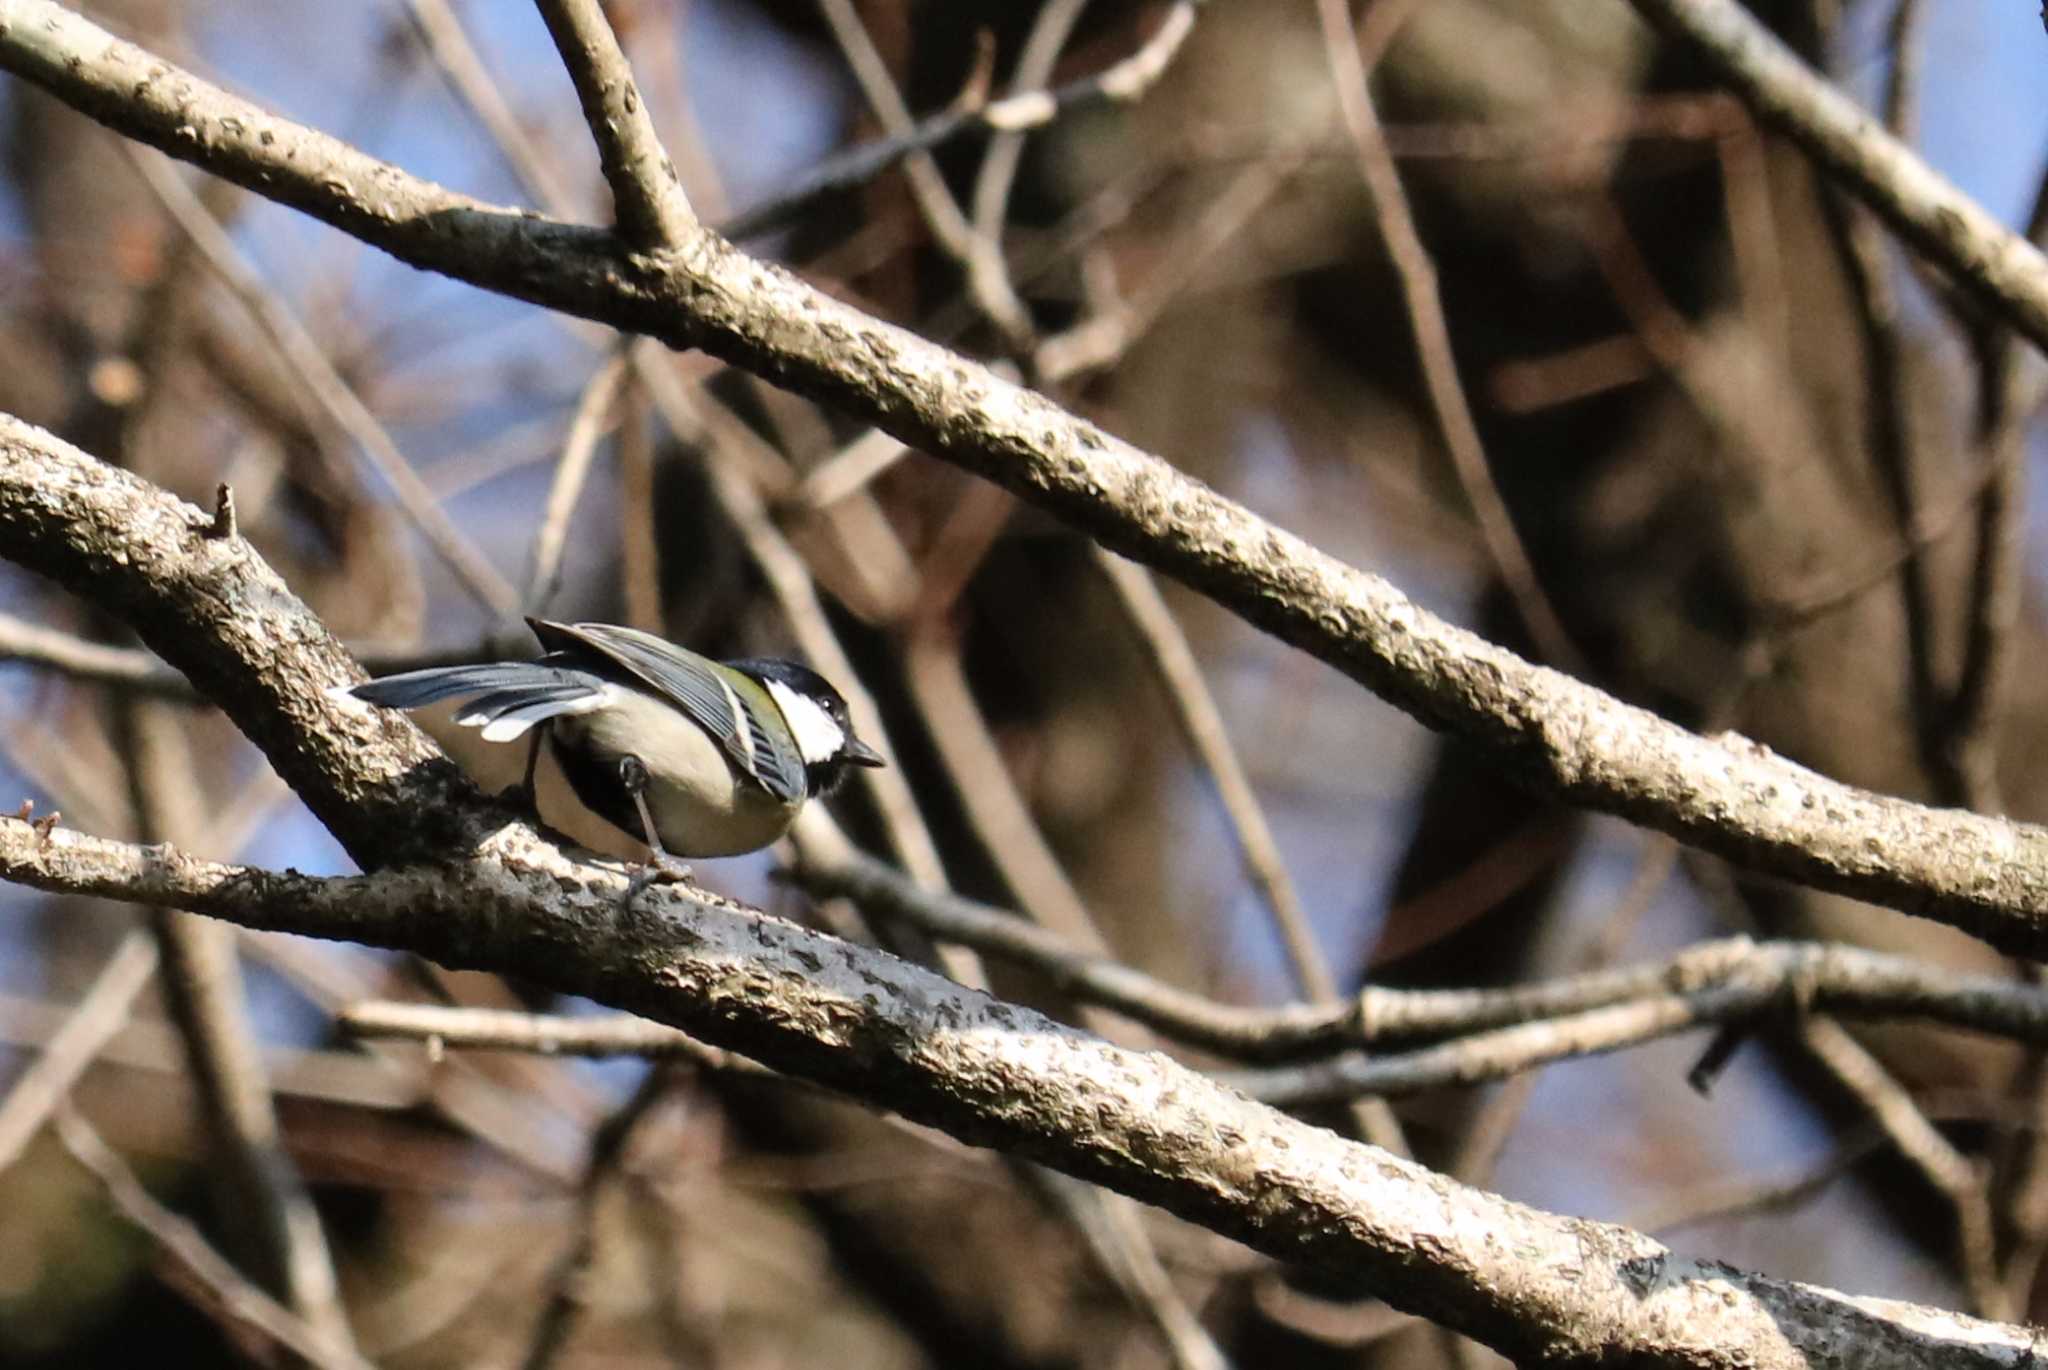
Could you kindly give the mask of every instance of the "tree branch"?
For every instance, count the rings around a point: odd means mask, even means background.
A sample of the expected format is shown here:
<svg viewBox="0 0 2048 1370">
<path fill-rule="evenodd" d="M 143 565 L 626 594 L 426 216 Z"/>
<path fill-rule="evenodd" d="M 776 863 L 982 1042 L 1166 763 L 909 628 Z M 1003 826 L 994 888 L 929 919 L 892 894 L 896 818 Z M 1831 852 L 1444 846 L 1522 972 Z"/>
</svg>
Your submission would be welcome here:
<svg viewBox="0 0 2048 1370">
<path fill-rule="evenodd" d="M 1020 91 L 987 103 L 951 108 L 923 118 L 903 134 L 886 136 L 846 150 L 811 168 L 786 189 L 719 224 L 720 233 L 739 241 L 780 228 L 825 197 L 864 186 L 915 153 L 931 151 L 960 136 L 976 133 L 1019 132 L 1046 127 L 1065 115 L 1095 106 L 1135 103 L 1164 75 L 1193 28 L 1199 0 L 1177 0 L 1154 32 L 1136 51 L 1100 73 L 1077 79 L 1057 88 Z"/>
<path fill-rule="evenodd" d="M 507 972 L 666 1023 L 779 1070 L 1150 1202 L 1270 1254 L 1365 1280 L 1397 1305 L 1442 1322 L 1525 1362 L 1763 1368 L 1807 1366 L 1833 1348 L 1882 1346 L 1899 1366 L 1992 1366 L 2048 1351 L 2027 1332 L 1911 1306 L 1860 1300 L 1695 1263 L 1638 1234 L 1517 1206 L 1267 1109 L 1155 1053 L 1130 1053 L 917 968 L 684 887 L 653 892 L 624 908 L 625 872 L 578 861 L 450 779 L 411 724 L 343 710 L 322 691 L 350 674 L 342 651 L 243 542 L 209 537 L 209 516 L 15 421 L 0 421 L 0 547 L 122 614 L 216 697 L 354 852 L 394 860 L 437 849 L 441 863 L 329 880 L 197 860 L 167 846 L 137 847 L 0 819 L 0 876 L 39 886 L 192 910 L 254 927 L 408 949 L 450 966 Z"/>
<path fill-rule="evenodd" d="M 0 414 L 0 547 L 7 557 L 64 585 L 129 623 L 145 642 L 230 715 L 295 791 L 363 865 L 426 859 L 468 847 L 482 831 L 475 790 L 415 727 L 369 712 L 349 713 L 328 705 L 323 690 L 361 677 L 352 660 L 245 540 L 212 537 L 212 516 L 139 478 L 96 461 L 52 436 L 10 416 Z"/>
<path fill-rule="evenodd" d="M 111 1203 L 123 1217 L 137 1226 L 160 1252 L 200 1286 L 217 1306 L 217 1315 L 228 1324 L 249 1328 L 322 1370 L 372 1370 L 369 1364 L 346 1345 L 340 1345 L 248 1280 L 207 1243 L 203 1235 L 185 1219 L 158 1203 L 124 1162 L 75 1111 L 64 1104 L 54 1113 L 58 1136 L 70 1155 L 102 1184 Z"/>
<path fill-rule="evenodd" d="M 539 0 L 538 7 L 577 90 L 585 117 L 599 151 L 604 177 L 612 191 L 619 228 L 627 243 L 651 252 L 679 244 L 696 229 L 696 220 L 673 165 L 662 146 L 613 29 L 596 0 Z"/>
<path fill-rule="evenodd" d="M 662 1020 L 791 1074 L 855 1093 L 866 1102 L 1150 1201 L 1274 1256 L 1365 1279 L 1393 1303 L 1465 1332 L 1522 1362 L 1804 1369 L 1842 1347 L 1885 1347 L 1890 1365 L 1936 1367 L 2005 1366 L 2048 1345 L 2027 1331 L 1903 1304 L 1864 1300 L 1697 1263 L 1629 1230 L 1559 1217 L 1501 1200 L 1256 1104 L 1154 1053 L 1129 1053 L 896 960 L 686 889 L 668 888 L 621 913 L 625 874 L 578 862 L 517 824 L 494 833 L 463 862 L 352 877 L 311 877 L 198 860 L 167 846 L 139 847 L 0 818 L 0 875 L 40 887 L 182 907 L 251 926 L 416 950 L 452 966 L 509 972 Z"/>
<path fill-rule="evenodd" d="M 1486 746 L 1511 776 L 1542 794 L 1637 821 L 1752 868 L 1951 923 L 2020 955 L 2048 955 L 2048 832 L 2029 825 L 1924 808 L 1830 781 L 1732 733 L 1705 739 L 1550 670 L 1541 669 L 1420 609 L 1390 583 L 1340 562 L 1134 447 L 943 348 L 847 307 L 703 231 L 658 258 L 629 253 L 613 236 L 489 206 L 418 179 L 216 89 L 44 0 L 0 0 L 0 62 L 106 124 L 309 213 L 413 264 L 570 313 L 706 351 L 844 409 L 922 448 L 1008 487 L 1125 554 L 1170 573 L 1284 640 L 1312 653 L 1424 721 Z M 286 773 L 296 789 L 305 778 L 323 820 L 339 822 L 325 779 Z M 395 832 L 417 852 L 417 827 Z"/>
<path fill-rule="evenodd" d="M 2048 833 L 2026 826 L 1928 810 L 1831 782 L 1740 738 L 1704 739 L 1501 650 L 1422 611 L 1389 583 L 1338 562 L 1144 453 L 937 346 L 843 306 L 705 233 L 657 261 L 624 252 L 609 236 L 492 208 L 432 185 L 227 95 L 40 0 L 0 0 L 0 61 L 110 124 L 296 206 L 418 265 L 681 345 L 698 344 L 736 364 L 776 376 L 1021 493 L 1132 556 L 1168 571 L 1286 640 L 1314 653 L 1422 719 L 1486 744 L 1523 783 L 1568 801 L 1620 814 L 1756 868 L 1957 924 L 2017 953 L 2048 950 Z"/>
<path fill-rule="evenodd" d="M 1991 309 L 2039 345 L 2048 348 L 2048 259 L 1944 178 L 1901 141 L 1884 131 L 1875 117 L 1812 70 L 1736 0 L 1632 0 L 1651 23 L 1687 43 L 1715 67 L 1763 121 L 1795 140 L 1812 159 L 1863 198 L 1903 237 Z"/>
</svg>

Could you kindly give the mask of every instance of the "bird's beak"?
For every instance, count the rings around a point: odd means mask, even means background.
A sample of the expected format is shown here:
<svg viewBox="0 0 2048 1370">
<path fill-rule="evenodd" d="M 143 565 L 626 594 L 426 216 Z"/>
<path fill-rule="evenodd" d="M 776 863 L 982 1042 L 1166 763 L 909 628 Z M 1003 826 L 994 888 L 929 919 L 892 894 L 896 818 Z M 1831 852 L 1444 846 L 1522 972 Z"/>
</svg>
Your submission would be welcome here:
<svg viewBox="0 0 2048 1370">
<path fill-rule="evenodd" d="M 844 762 L 867 767 L 881 767 L 887 764 L 882 755 L 860 739 L 850 735 L 845 738 L 840 757 Z"/>
</svg>

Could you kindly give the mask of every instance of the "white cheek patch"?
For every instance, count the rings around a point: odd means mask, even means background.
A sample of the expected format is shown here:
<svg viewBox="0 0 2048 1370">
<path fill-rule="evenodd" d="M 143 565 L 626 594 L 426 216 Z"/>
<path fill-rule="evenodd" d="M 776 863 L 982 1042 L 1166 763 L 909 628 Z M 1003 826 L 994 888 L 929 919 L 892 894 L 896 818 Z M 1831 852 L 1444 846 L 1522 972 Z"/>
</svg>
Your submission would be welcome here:
<svg viewBox="0 0 2048 1370">
<path fill-rule="evenodd" d="M 800 753 L 807 765 L 815 765 L 831 760 L 839 755 L 845 744 L 845 733 L 817 702 L 776 680 L 765 681 L 769 693 L 779 707 L 797 742 Z"/>
</svg>

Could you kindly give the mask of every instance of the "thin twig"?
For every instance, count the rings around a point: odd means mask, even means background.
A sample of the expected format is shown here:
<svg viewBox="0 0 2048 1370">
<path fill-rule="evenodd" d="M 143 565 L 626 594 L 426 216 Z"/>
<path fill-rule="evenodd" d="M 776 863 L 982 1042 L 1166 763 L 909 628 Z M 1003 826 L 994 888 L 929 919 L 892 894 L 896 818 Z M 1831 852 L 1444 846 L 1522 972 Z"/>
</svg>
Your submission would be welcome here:
<svg viewBox="0 0 2048 1370">
<path fill-rule="evenodd" d="M 1947 742 L 1944 690 L 1937 661 L 1934 592 L 1926 546 L 1915 535 L 1926 519 L 1922 488 L 1927 466 L 1913 409 L 1914 392 L 1889 244 L 1875 215 L 1833 184 L 1820 186 L 1823 215 L 1837 242 L 1853 298 L 1865 353 L 1864 415 L 1867 445 L 1891 504 L 1904 554 L 1899 566 L 1899 589 L 1905 623 L 1910 705 L 1923 766 L 1943 803 L 1965 802 Z M 1899 0 L 1892 17 L 1892 61 L 1885 88 L 1884 117 L 1891 135 L 1910 143 L 1915 114 L 1918 59 L 1914 39 L 1918 0 Z"/>
<path fill-rule="evenodd" d="M 901 441 L 878 429 L 869 429 L 810 468 L 793 498 L 792 502 L 815 511 L 825 509 L 866 487 L 909 452 Z"/>
<path fill-rule="evenodd" d="M 35 1062 L 16 1081 L 0 1106 L 0 1171 L 11 1167 L 108 1043 L 128 1022 L 133 1005 L 154 974 L 159 960 L 155 940 L 146 930 L 136 929 L 126 933 Z"/>
<path fill-rule="evenodd" d="M 1308 158 L 1301 148 L 1280 147 L 1241 169 L 1206 205 L 1193 227 L 1158 258 L 1149 274 L 1123 297 L 1095 309 L 1077 323 L 1038 342 L 1031 355 L 1031 365 L 1041 385 L 1072 382 L 1121 358 L 1147 333 L 1198 276 L 1294 178 Z"/>
<path fill-rule="evenodd" d="M 1983 490 L 1976 521 L 1962 664 L 1945 721 L 1949 754 L 1970 806 L 1984 812 L 2004 811 L 2000 766 L 2007 671 L 2024 582 L 2024 491 L 2028 427 L 2043 392 L 2040 360 L 2008 330 L 1994 325 L 1978 341 L 1979 382 L 1978 447 L 1997 473 Z M 2006 1187 L 1994 1200 L 2010 1234 L 2002 1278 L 2009 1307 L 2029 1309 L 2042 1260 L 2048 1253 L 2048 1131 L 2038 1126 L 2014 1142 Z M 2020 1087 L 2029 1096 L 2037 1124 L 2048 1121 L 2048 1053 L 2031 1052 Z M 2028 238 L 2039 245 L 2048 234 L 2048 177 L 2038 183 L 2028 226 Z M 2048 985 L 2048 968 L 2035 960 L 2024 971 L 2036 985 Z"/>
<path fill-rule="evenodd" d="M 1800 1026 L 1801 1042 L 1857 1100 L 1911 1166 L 1951 1204 L 1955 1214 L 1959 1263 L 1974 1307 L 1984 1317 L 2008 1316 L 2007 1293 L 1998 1276 L 1993 1220 L 1984 1174 L 1931 1123 L 1901 1084 L 1853 1036 L 1827 1017 L 1807 1016 Z"/>
<path fill-rule="evenodd" d="M 775 1078 L 777 1073 L 746 1058 L 707 1045 L 675 1029 L 628 1015 L 576 1017 L 405 1002 L 366 1000 L 345 1007 L 336 1013 L 337 1026 L 360 1037 L 398 1038 L 467 1049 L 512 1051 L 547 1056 L 599 1058 L 629 1056 L 679 1060 L 709 1070 Z"/>
<path fill-rule="evenodd" d="M 264 1053 L 264 1072 L 276 1094 L 371 1110 L 410 1110 L 429 1102 L 429 1091 L 419 1074 L 351 1052 L 271 1048 Z M 131 1019 L 97 1042 L 91 1066 L 185 1079 L 188 1071 L 183 1045 L 172 1028 L 158 1021 Z M 63 1050 L 68 1056 L 75 1049 L 64 1042 L 64 1035 L 84 1006 L 83 1001 L 60 1003 L 0 993 L 0 1046 L 25 1053 Z M 18 1092 L 41 1064 L 36 1061 L 14 1084 Z"/>
<path fill-rule="evenodd" d="M 0 662 L 23 662 L 84 681 L 112 685 L 166 698 L 191 700 L 196 698 L 188 680 L 145 650 L 95 642 L 7 614 L 0 614 Z"/>
<path fill-rule="evenodd" d="M 1111 952 L 1094 916 L 1072 884 L 1018 789 L 965 679 L 957 647 L 938 627 L 915 630 L 905 649 L 905 679 L 971 827 L 1027 919 L 1089 955 L 1108 958 Z"/>
<path fill-rule="evenodd" d="M 478 118 L 529 195 L 556 214 L 566 214 L 572 202 L 568 186 L 527 135 L 524 125 L 506 102 L 500 84 L 492 78 L 448 0 L 407 0 L 407 12 L 429 55 L 456 94 Z"/>
<path fill-rule="evenodd" d="M 1788 1209 L 1810 1200 L 1865 1159 L 1892 1144 L 1882 1130 L 1872 1125 L 1862 1128 L 1813 1165 L 1789 1176 L 1758 1178 L 1743 1176 L 1711 1179 L 1629 1216 L 1630 1225 L 1661 1233 L 1732 1217 Z"/>
<path fill-rule="evenodd" d="M 143 696 L 185 703 L 199 702 L 201 697 L 187 678 L 148 650 L 96 642 L 0 613 L 0 663 L 17 662 L 48 670 L 83 683 L 113 686 Z M 420 647 L 392 648 L 368 645 L 357 648 L 356 657 L 371 675 L 496 659 L 531 646 L 531 637 L 522 629 L 458 647 Z"/>
<path fill-rule="evenodd" d="M 157 907 L 147 917 L 157 945 L 165 1003 L 181 1038 L 209 1140 L 212 1180 L 230 1255 L 335 1346 L 348 1346 L 350 1333 L 322 1223 L 298 1170 L 283 1146 L 275 1106 L 246 1004 L 233 928 L 175 909 Z M 135 829 L 144 840 L 194 840 L 206 826 L 184 716 L 155 701 L 126 699 L 117 710 Z"/>
<path fill-rule="evenodd" d="M 333 365 L 315 338 L 275 294 L 178 173 L 146 150 L 123 143 L 128 158 L 247 314 L 275 343 L 281 357 L 317 403 L 355 444 L 397 497 L 402 509 L 461 583 L 485 607 L 501 618 L 517 613 L 518 594 L 454 524 L 385 429 Z"/>
<path fill-rule="evenodd" d="M 1298 985 L 1313 1004 L 1334 1006 L 1340 1002 L 1340 988 L 1281 857 L 1277 843 L 1189 644 L 1149 573 L 1096 545 L 1094 554 L 1142 639 L 1169 695 L 1185 736 L 1215 783 L 1253 882 L 1273 919 Z M 1377 1100 L 1354 1100 L 1352 1117 L 1361 1137 L 1396 1154 L 1408 1154 L 1407 1139 L 1395 1114 Z"/>
<path fill-rule="evenodd" d="M 1174 1285 L 1145 1226 L 1142 1209 L 1132 1201 L 1041 1167 L 1024 1165 L 1026 1175 L 1053 1203 L 1080 1235 L 1092 1258 L 1138 1312 L 1151 1322 L 1176 1370 L 1230 1370 L 1230 1361 Z"/>
<path fill-rule="evenodd" d="M 1821 166 L 1873 206 L 1893 228 L 1985 304 L 2041 346 L 2048 346 L 2048 259 L 1940 175 L 1900 141 L 1879 129 L 1855 101 L 1817 75 L 1737 0 L 1631 0 L 1656 25 L 1690 44 L 1712 63 L 1764 121 L 1790 136 Z"/>
<path fill-rule="evenodd" d="M 611 188 L 619 227 L 626 240 L 638 249 L 655 250 L 679 246 L 697 227 L 697 221 L 608 19 L 597 0 L 537 0 L 538 8 L 578 92 L 586 122 L 597 145 L 604 178 Z"/>
<path fill-rule="evenodd" d="M 1949 704 L 1948 741 L 1972 806 L 1983 812 L 2002 812 L 1996 743 L 2003 712 L 2003 687 L 2013 628 L 2019 616 L 2023 582 L 2025 446 L 2028 425 L 2044 393 L 2040 360 L 2007 330 L 1997 329 L 1982 348 L 1979 447 L 1993 474 L 1981 490 L 1969 587 L 1970 617 L 1965 637 L 1963 663 Z M 2048 241 L 2048 176 L 2037 187 L 2027 229 L 2029 242 Z"/>
<path fill-rule="evenodd" d="M 1168 694 L 1184 736 L 1211 777 L 1235 835 L 1246 870 L 1275 924 L 1298 985 L 1310 1001 L 1335 1002 L 1340 990 L 1284 862 L 1275 837 L 1189 643 L 1149 571 L 1097 546 L 1094 560 L 1110 582 Z"/>
<path fill-rule="evenodd" d="M 1033 330 L 1028 309 L 1009 286 L 1007 272 L 992 272 L 976 266 L 986 251 L 952 193 L 930 152 L 915 149 L 901 160 L 916 204 L 935 241 L 967 275 L 972 298 L 1007 341 L 1013 352 L 1022 352 Z M 851 0 L 819 0 L 819 7 L 850 66 L 870 108 L 891 139 L 909 138 L 915 126 L 885 60 L 875 45 Z"/>
<path fill-rule="evenodd" d="M 1957 975 L 1905 958 L 1828 944 L 1737 939 L 1700 944 L 1664 961 L 1496 990 L 1398 990 L 1369 985 L 1344 1006 L 1284 1005 L 1267 1009 L 1222 1005 L 1165 984 L 1131 967 L 1095 958 L 1021 919 L 956 896 L 930 895 L 870 856 L 813 845 L 801 847 L 794 877 L 815 893 L 844 895 L 913 922 L 925 931 L 1031 967 L 1071 995 L 1113 1008 L 1177 1040 L 1241 1059 L 1299 1057 L 1350 1045 L 1368 1047 L 1555 1020 L 1568 1015 L 1738 987 L 1750 997 L 1722 1000 L 1711 1010 L 1728 1016 L 1760 1009 L 1796 987 L 1813 1006 L 1839 1015 L 1923 1017 L 2019 1040 L 2048 1041 L 2048 990 L 1995 977 Z"/>
<path fill-rule="evenodd" d="M 523 1370 L 545 1370 L 557 1361 L 591 1297 L 598 1238 L 598 1203 L 605 1188 L 615 1181 L 625 1161 L 626 1149 L 636 1127 L 662 1099 L 670 1081 L 661 1066 L 651 1066 L 627 1100 L 595 1129 L 591 1137 L 588 1160 L 579 1186 L 573 1240 L 550 1274 L 547 1294 L 522 1363 Z"/>
<path fill-rule="evenodd" d="M 1275 1107 L 1292 1108 L 1365 1096 L 1395 1097 L 1449 1087 L 1469 1086 L 1508 1078 L 1558 1061 L 1614 1052 L 1701 1027 L 1747 1021 L 1775 1008 L 1782 1000 L 1782 987 L 1736 984 L 1687 993 L 1650 996 L 1615 1005 L 1472 1034 L 1441 1044 L 1393 1054 L 1346 1053 L 1320 1061 L 1221 1073 L 1226 1084 Z"/>
<path fill-rule="evenodd" d="M 660 633 L 665 627 L 662 606 L 661 561 L 655 485 L 656 445 L 648 413 L 647 388 L 636 348 L 634 374 L 620 405 L 625 414 L 618 441 L 620 532 L 620 576 L 626 623 L 639 630 Z"/>
<path fill-rule="evenodd" d="M 654 346 L 643 342 L 639 349 L 657 354 L 649 369 L 665 380 L 650 391 L 657 410 L 678 439 L 701 446 L 715 497 L 766 580 L 806 657 L 845 694 L 856 731 L 889 754 L 888 731 L 871 693 L 865 689 L 830 624 L 810 570 L 773 521 L 761 494 L 739 465 L 744 459 L 732 449 L 741 439 L 732 424 L 713 429 Z M 915 879 L 935 887 L 944 886 L 944 864 L 898 767 L 866 769 L 863 774 L 897 854 Z"/>
<path fill-rule="evenodd" d="M 1049 90 L 1021 87 L 997 101 L 944 111 L 919 120 L 906 129 L 837 154 L 803 175 L 792 185 L 718 225 L 721 234 L 739 241 L 782 228 L 822 198 L 864 186 L 915 153 L 928 153 L 957 138 L 981 133 L 1008 134 L 1043 128 L 1069 114 L 1100 105 L 1136 103 L 1164 75 L 1192 30 L 1197 4 L 1192 0 L 1177 0 L 1154 33 L 1139 49 L 1105 70 Z"/>
<path fill-rule="evenodd" d="M 1922 508 L 1918 522 L 1865 565 L 1825 577 L 1819 585 L 1768 595 L 1759 603 L 1769 630 L 1780 633 L 1795 630 L 1846 607 L 1891 579 L 1911 557 L 1951 535 L 1967 515 L 1983 509 L 1989 492 L 2003 475 L 1996 453 L 1987 453 L 1976 468 L 1965 475 L 1957 491 L 1933 511 Z"/>
<path fill-rule="evenodd" d="M 99 1181 L 116 1210 L 148 1238 L 154 1247 L 213 1296 L 210 1310 L 317 1366 L 341 1370 L 370 1370 L 370 1363 L 346 1348 L 334 1345 L 327 1337 L 246 1279 L 221 1257 L 189 1222 L 159 1203 L 88 1123 L 66 1104 L 52 1115 L 56 1134 L 68 1153 Z"/>
<path fill-rule="evenodd" d="M 559 590 L 568 526 L 590 470 L 600 438 L 607 425 L 632 343 L 623 341 L 586 383 L 567 434 L 533 542 L 532 570 L 525 600 L 527 612 L 540 615 Z"/>
<path fill-rule="evenodd" d="M 987 316 L 1000 320 L 1010 309 L 1021 308 L 1021 299 L 1010 276 L 1002 245 L 1010 197 L 1026 138 L 1020 131 L 1001 131 L 986 146 L 969 200 L 968 210 L 973 246 L 966 264 L 968 292 Z M 1060 53 L 1088 0 L 1043 0 L 1034 18 L 1010 83 L 1011 97 L 1043 88 L 1050 79 Z M 1013 347 L 1035 333 L 1035 326 L 1010 336 Z M 1182 31 L 1192 26 L 1192 6 L 1182 4 L 1185 15 Z"/>
<path fill-rule="evenodd" d="M 1406 306 L 1428 397 L 1455 472 L 1494 567 L 1541 659 L 1584 678 L 1590 670 L 1546 594 L 1490 469 L 1483 442 L 1461 381 L 1434 264 L 1417 228 L 1400 175 L 1382 133 L 1346 0 L 1317 0 L 1324 45 L 1342 112 Z"/>
<path fill-rule="evenodd" d="M 1074 888 L 1019 793 L 968 688 L 955 646 L 931 627 L 914 633 L 907 652 L 907 680 L 981 843 L 1028 918 L 1096 957 L 1108 959 L 1107 947 L 1093 915 Z M 1150 1237 L 1121 1198 L 1029 1170 L 1026 1177 L 1050 1184 L 1061 1208 L 1134 1305 L 1154 1324 L 1176 1362 L 1186 1370 L 1221 1366 L 1221 1354 L 1167 1281 Z M 1149 1033 L 1116 1030 L 1100 1010 L 1083 1005 L 1081 1022 L 1107 1039 L 1139 1050 L 1153 1046 Z M 1368 1140 L 1401 1142 L 1400 1130 L 1383 1108 L 1369 1111 Z M 815 855 L 820 844 L 807 838 L 807 849 Z"/>
</svg>

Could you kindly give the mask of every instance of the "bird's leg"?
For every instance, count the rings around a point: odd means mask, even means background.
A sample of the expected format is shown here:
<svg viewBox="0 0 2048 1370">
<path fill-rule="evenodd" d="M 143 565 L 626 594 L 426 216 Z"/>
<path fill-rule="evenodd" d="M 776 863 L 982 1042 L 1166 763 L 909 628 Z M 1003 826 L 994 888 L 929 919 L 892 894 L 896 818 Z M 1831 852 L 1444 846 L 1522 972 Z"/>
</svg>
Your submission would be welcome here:
<svg viewBox="0 0 2048 1370">
<path fill-rule="evenodd" d="M 632 800 L 642 825 L 645 844 L 650 848 L 653 858 L 630 881 L 625 900 L 630 904 L 645 888 L 658 880 L 686 880 L 692 875 L 690 867 L 667 852 L 662 845 L 645 796 L 650 780 L 645 764 L 636 755 L 626 754 L 618 763 L 619 780 Z"/>
</svg>

